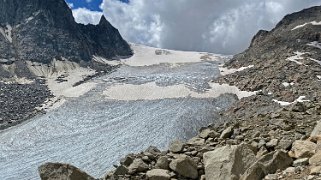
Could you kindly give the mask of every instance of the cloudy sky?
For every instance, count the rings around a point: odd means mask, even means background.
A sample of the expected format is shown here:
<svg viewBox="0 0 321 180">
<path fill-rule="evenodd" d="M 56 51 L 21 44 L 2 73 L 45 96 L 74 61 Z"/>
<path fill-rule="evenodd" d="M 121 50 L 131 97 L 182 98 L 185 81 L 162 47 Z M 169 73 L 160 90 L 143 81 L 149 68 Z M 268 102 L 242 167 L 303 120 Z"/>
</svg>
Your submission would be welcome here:
<svg viewBox="0 0 321 180">
<path fill-rule="evenodd" d="M 73 11 L 74 16 L 77 22 L 87 24 L 97 24 L 102 14 L 119 30 L 125 39 L 131 42 L 164 48 L 181 50 L 204 51 L 226 54 L 234 54 L 242 51 L 247 48 L 251 39 L 256 32 L 261 29 L 271 30 L 277 22 L 281 20 L 286 14 L 301 10 L 310 6 L 321 5 L 321 0 L 66 0 Z"/>
</svg>

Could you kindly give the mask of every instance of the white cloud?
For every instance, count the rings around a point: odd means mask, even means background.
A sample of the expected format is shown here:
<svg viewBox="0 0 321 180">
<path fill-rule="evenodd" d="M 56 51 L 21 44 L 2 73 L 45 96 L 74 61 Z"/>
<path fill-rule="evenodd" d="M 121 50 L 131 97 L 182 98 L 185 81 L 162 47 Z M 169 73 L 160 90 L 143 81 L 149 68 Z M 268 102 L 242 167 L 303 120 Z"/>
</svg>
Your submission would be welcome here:
<svg viewBox="0 0 321 180">
<path fill-rule="evenodd" d="M 91 0 L 86 0 L 87 3 L 91 3 L 93 1 Z"/>
<path fill-rule="evenodd" d="M 100 19 L 103 14 L 102 12 L 94 11 L 88 10 L 90 9 L 82 8 L 79 8 L 72 10 L 73 15 L 76 21 L 76 22 L 84 24 L 98 24 Z"/>
<path fill-rule="evenodd" d="M 129 4 L 123 3 L 118 0 L 104 0 L 101 6 L 106 17 L 115 27 L 119 29 L 124 38 L 131 42 L 145 44 L 164 48 L 186 50 L 205 51 L 228 54 L 234 54 L 242 51 L 247 48 L 251 39 L 259 29 L 265 29 L 269 30 L 274 27 L 277 22 L 281 20 L 284 15 L 315 5 L 321 5 L 321 0 L 228 0 L 161 0 L 157 1 L 145 0 L 130 0 Z M 91 17 L 89 22 L 93 22 L 93 18 L 100 19 L 95 15 L 89 15 L 89 12 L 78 11 L 76 18 L 78 22 L 87 22 L 85 17 Z M 80 15 L 80 13 L 86 13 L 86 15 Z"/>
</svg>

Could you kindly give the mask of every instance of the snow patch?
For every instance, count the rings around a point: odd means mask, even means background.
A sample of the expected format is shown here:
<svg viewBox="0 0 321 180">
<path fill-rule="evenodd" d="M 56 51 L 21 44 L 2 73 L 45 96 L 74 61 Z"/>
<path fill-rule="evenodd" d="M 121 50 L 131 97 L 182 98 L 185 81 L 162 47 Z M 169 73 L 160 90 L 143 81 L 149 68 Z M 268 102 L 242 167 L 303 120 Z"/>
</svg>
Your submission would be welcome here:
<svg viewBox="0 0 321 180">
<path fill-rule="evenodd" d="M 311 22 L 302 24 L 303 25 L 299 25 L 293 28 L 292 31 L 303 27 L 310 24 L 313 25 L 317 26 L 320 25 L 321 25 L 321 20 L 320 22 L 314 21 Z"/>
<path fill-rule="evenodd" d="M 293 81 L 292 83 L 284 82 L 281 84 L 285 87 L 293 86 L 294 85 Z"/>
<path fill-rule="evenodd" d="M 307 44 L 309 46 L 315 47 L 321 49 L 321 43 L 318 42 L 318 41 L 314 41 Z"/>
<path fill-rule="evenodd" d="M 220 73 L 222 76 L 230 74 L 237 72 L 242 71 L 246 69 L 253 68 L 254 66 L 255 65 L 250 65 L 246 67 L 242 67 L 237 69 L 232 69 L 234 68 L 231 69 L 225 68 L 221 66 L 219 67 Z"/>
<path fill-rule="evenodd" d="M 307 97 L 305 96 L 300 96 L 300 97 L 295 100 L 296 101 L 290 102 L 280 101 L 273 99 L 273 101 L 281 105 L 282 106 L 288 106 L 294 103 L 299 102 L 308 102 L 311 100 L 303 100 Z"/>
<path fill-rule="evenodd" d="M 27 61 L 27 64 L 30 71 L 37 76 L 42 77 L 46 80 L 46 83 L 53 94 L 57 97 L 78 97 L 84 94 L 94 88 L 96 84 L 91 82 L 92 83 L 84 83 L 80 85 L 73 87 L 74 84 L 83 80 L 88 76 L 93 75 L 97 72 L 93 69 L 81 67 L 80 68 L 79 64 L 67 60 L 61 61 L 54 59 L 51 64 L 48 65 L 35 62 Z"/>
<path fill-rule="evenodd" d="M 34 80 L 31 80 L 24 77 L 21 78 L 16 76 L 15 77 L 9 78 L 2 78 L 1 81 L 2 82 L 6 84 L 30 84 L 34 83 Z"/>
<path fill-rule="evenodd" d="M 12 27 L 11 26 L 7 24 L 6 27 L 7 28 L 0 28 L 0 32 L 5 38 L 5 39 L 11 43 L 12 43 Z"/>
<path fill-rule="evenodd" d="M 299 65 L 301 65 L 308 66 L 298 61 L 299 60 L 305 59 L 301 56 L 307 53 L 302 53 L 297 51 L 293 53 L 297 54 L 293 56 L 287 58 L 286 60 L 294 62 Z"/>
<path fill-rule="evenodd" d="M 140 45 L 135 44 L 131 44 L 131 48 L 132 48 L 135 54 L 131 57 L 126 59 L 122 59 L 119 61 L 109 61 L 100 57 L 94 57 L 95 61 L 103 62 L 112 65 L 116 65 L 121 64 L 131 66 L 149 66 L 163 64 L 165 63 L 170 64 L 174 64 L 173 67 L 175 67 L 175 64 L 186 63 L 194 63 L 204 61 L 218 61 L 227 59 L 230 56 L 226 56 L 215 54 L 207 53 L 193 52 L 183 51 L 169 50 L 156 48 Z"/>
<path fill-rule="evenodd" d="M 311 58 L 309 59 L 319 64 L 320 65 L 321 65 L 321 61 Z"/>
<path fill-rule="evenodd" d="M 162 86 L 157 86 L 155 82 L 150 82 L 152 83 L 148 83 L 140 85 L 126 84 L 122 84 L 110 87 L 103 92 L 107 99 L 131 101 L 132 100 L 149 100 L 168 99 L 189 97 L 198 98 L 215 98 L 223 94 L 228 93 L 232 93 L 237 95 L 239 99 L 250 96 L 256 94 L 256 92 L 252 92 L 242 91 L 238 89 L 238 88 L 234 86 L 230 86 L 226 84 L 210 83 L 210 89 L 204 93 L 199 93 L 192 91 L 182 84 L 170 86 L 160 87 Z"/>
</svg>

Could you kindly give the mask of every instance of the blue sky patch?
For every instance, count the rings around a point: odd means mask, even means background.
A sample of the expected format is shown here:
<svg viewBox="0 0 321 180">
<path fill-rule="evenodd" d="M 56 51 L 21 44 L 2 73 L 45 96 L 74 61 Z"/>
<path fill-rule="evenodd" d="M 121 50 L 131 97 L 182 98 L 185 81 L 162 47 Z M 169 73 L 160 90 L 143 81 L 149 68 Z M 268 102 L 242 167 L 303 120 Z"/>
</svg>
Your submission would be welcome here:
<svg viewBox="0 0 321 180">
<path fill-rule="evenodd" d="M 71 5 L 72 10 L 73 9 L 82 8 L 86 8 L 93 11 L 102 11 L 99 6 L 100 6 L 103 0 L 66 0 L 66 2 L 70 5 Z M 119 0 L 125 3 L 129 3 L 129 0 Z"/>
</svg>

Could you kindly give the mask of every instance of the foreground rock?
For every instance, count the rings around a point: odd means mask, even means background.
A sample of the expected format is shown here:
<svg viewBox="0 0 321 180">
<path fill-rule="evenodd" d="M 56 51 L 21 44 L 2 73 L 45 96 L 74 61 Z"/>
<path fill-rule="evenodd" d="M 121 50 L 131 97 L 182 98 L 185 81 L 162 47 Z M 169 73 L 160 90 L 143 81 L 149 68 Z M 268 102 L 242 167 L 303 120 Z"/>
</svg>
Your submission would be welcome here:
<svg viewBox="0 0 321 180">
<path fill-rule="evenodd" d="M 146 174 L 148 179 L 151 180 L 169 180 L 170 178 L 169 171 L 161 169 L 155 169 L 148 171 Z"/>
<path fill-rule="evenodd" d="M 277 152 L 272 152 L 264 156 L 258 160 L 248 169 L 246 171 L 242 177 L 241 179 L 244 180 L 256 180 L 264 178 L 265 176 L 269 174 L 273 174 L 278 170 L 283 170 L 288 167 L 292 164 L 292 158 L 290 158 L 286 152 L 282 151 L 275 151 Z"/>
<path fill-rule="evenodd" d="M 71 165 L 58 163 L 47 163 L 45 164 L 40 166 L 38 169 L 40 176 L 41 180 L 94 180 L 94 178 L 77 168 Z"/>
<path fill-rule="evenodd" d="M 197 164 L 189 157 L 185 155 L 182 155 L 175 159 L 170 163 L 169 167 L 180 175 L 181 175 L 188 178 L 195 179 L 198 177 Z"/>
<path fill-rule="evenodd" d="M 203 157 L 205 169 L 205 175 L 206 179 L 220 180 L 231 179 L 239 179 L 242 174 L 256 161 L 255 155 L 250 146 L 245 144 L 240 145 L 226 146 L 222 147 L 210 152 L 205 153 Z"/>
</svg>

